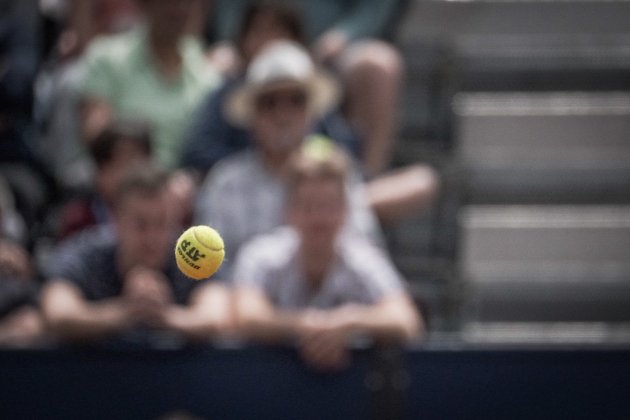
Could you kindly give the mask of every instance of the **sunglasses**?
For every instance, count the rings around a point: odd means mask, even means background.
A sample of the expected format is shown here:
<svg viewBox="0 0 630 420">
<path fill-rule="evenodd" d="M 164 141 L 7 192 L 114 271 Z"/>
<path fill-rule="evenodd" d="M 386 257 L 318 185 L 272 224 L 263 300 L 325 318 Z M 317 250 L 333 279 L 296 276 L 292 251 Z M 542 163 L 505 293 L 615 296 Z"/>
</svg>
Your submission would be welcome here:
<svg viewBox="0 0 630 420">
<path fill-rule="evenodd" d="M 275 110 L 280 106 L 295 108 L 305 108 L 308 100 L 307 93 L 303 91 L 299 91 L 295 91 L 271 92 L 261 94 L 256 98 L 255 103 L 256 109 L 263 112 Z"/>
</svg>

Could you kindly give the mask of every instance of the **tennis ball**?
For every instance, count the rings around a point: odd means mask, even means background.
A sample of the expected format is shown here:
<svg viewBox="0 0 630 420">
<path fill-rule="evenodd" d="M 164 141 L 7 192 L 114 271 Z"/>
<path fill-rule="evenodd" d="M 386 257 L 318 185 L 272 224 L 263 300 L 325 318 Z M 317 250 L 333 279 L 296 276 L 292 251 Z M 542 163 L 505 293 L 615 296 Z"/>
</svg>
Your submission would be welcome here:
<svg viewBox="0 0 630 420">
<path fill-rule="evenodd" d="M 325 160 L 329 158 L 334 154 L 335 148 L 334 141 L 328 137 L 320 134 L 312 134 L 307 136 L 302 146 L 304 152 L 309 156 L 314 159 L 319 160 Z"/>
<path fill-rule="evenodd" d="M 199 225 L 191 227 L 182 233 L 177 242 L 175 249 L 176 263 L 180 270 L 187 276 L 196 280 L 200 280 L 212 276 L 218 269 L 223 261 L 225 253 L 223 240 L 217 231 L 208 226 Z"/>
</svg>

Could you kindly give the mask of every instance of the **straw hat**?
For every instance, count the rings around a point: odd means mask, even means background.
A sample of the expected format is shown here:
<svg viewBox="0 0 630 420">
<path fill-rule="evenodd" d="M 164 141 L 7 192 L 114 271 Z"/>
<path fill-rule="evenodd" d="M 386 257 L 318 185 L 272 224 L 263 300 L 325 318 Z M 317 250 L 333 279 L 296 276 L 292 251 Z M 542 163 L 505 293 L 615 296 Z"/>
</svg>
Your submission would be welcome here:
<svg viewBox="0 0 630 420">
<path fill-rule="evenodd" d="M 297 43 L 290 41 L 275 41 L 259 53 L 253 60 L 248 68 L 244 82 L 228 97 L 226 104 L 226 115 L 229 120 L 239 126 L 248 127 L 253 115 L 255 100 L 260 93 L 272 89 L 276 86 L 294 86 L 305 89 L 308 94 L 307 108 L 311 115 L 318 117 L 323 115 L 334 107 L 339 102 L 340 90 L 339 85 L 333 77 L 315 66 L 307 51 Z"/>
</svg>

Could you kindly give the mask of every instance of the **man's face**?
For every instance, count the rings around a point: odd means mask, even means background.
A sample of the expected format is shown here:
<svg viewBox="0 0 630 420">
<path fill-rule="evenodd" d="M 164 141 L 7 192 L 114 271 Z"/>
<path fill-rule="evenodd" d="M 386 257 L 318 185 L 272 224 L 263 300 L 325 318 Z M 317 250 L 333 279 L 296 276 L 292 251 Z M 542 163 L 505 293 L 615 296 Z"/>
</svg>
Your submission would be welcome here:
<svg viewBox="0 0 630 420">
<path fill-rule="evenodd" d="M 307 133 L 309 122 L 307 109 L 308 95 L 304 89 L 295 85 L 280 85 L 271 89 L 266 89 L 254 99 L 254 114 L 252 124 L 252 129 L 256 142 L 265 152 L 273 155 L 278 154 L 285 154 L 294 150 L 300 144 Z"/>
<path fill-rule="evenodd" d="M 288 213 L 289 223 L 293 225 L 302 237 L 302 242 L 305 248 L 315 250 L 333 246 L 337 235 L 344 222 L 346 214 L 346 203 L 343 185 L 336 180 L 314 180 L 304 182 L 298 186 L 289 202 Z"/>
<path fill-rule="evenodd" d="M 132 261 L 135 265 L 140 265 L 148 268 L 159 269 L 163 268 L 166 264 L 172 248 L 172 241 L 176 226 L 173 213 L 169 204 L 168 193 L 165 191 L 158 194 L 151 194 L 131 193 L 125 197 L 116 209 L 115 218 L 120 249 L 128 261 Z"/>
</svg>

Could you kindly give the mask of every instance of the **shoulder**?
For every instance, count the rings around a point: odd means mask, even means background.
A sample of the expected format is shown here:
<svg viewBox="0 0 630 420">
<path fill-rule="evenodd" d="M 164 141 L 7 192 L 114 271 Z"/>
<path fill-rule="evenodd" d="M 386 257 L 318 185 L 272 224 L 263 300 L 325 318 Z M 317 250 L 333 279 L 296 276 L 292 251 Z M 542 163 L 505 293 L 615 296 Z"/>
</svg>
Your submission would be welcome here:
<svg viewBox="0 0 630 420">
<path fill-rule="evenodd" d="M 374 243 L 363 235 L 347 232 L 342 235 L 339 242 L 340 252 L 346 264 L 358 273 L 369 274 L 385 271 L 396 271 L 388 253 L 382 248 Z"/>
<path fill-rule="evenodd" d="M 105 251 L 109 249 L 114 249 L 116 241 L 115 236 L 110 226 L 97 226 L 83 230 L 70 236 L 62 241 L 57 245 L 55 254 L 57 258 L 72 257 L 86 258 L 92 255 L 96 257 L 104 255 Z"/>
<path fill-rule="evenodd" d="M 47 277 L 53 277 L 65 274 L 67 270 L 86 269 L 97 271 L 102 267 L 106 267 L 113 264 L 112 260 L 115 252 L 116 242 L 115 236 L 109 226 L 97 226 L 72 235 L 60 242 L 55 248 L 47 265 L 46 273 Z"/>
<path fill-rule="evenodd" d="M 222 186 L 226 187 L 232 185 L 237 185 L 241 183 L 251 181 L 251 177 L 257 175 L 259 166 L 257 162 L 257 156 L 254 151 L 248 149 L 222 159 L 213 167 L 206 178 L 206 182 L 218 186 Z"/>
</svg>

